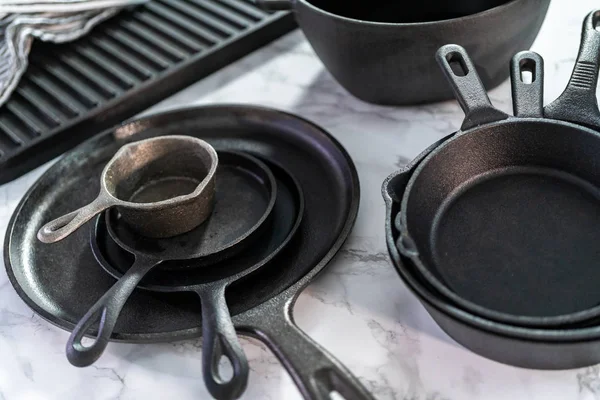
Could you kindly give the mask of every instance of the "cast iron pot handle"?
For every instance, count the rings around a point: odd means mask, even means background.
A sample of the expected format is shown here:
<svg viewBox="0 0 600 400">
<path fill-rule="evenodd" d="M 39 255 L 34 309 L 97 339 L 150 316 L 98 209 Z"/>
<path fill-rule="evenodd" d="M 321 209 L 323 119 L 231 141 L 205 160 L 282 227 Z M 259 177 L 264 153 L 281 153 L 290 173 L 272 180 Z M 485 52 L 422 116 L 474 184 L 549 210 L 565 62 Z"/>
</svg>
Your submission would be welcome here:
<svg viewBox="0 0 600 400">
<path fill-rule="evenodd" d="M 111 197 L 101 188 L 101 192 L 95 200 L 79 209 L 57 218 L 47 223 L 37 232 L 37 239 L 44 243 L 54 243 L 60 241 L 74 232 L 96 215 L 114 205 Z"/>
<path fill-rule="evenodd" d="M 600 10 L 595 10 L 586 17 L 583 23 L 581 42 L 578 55 L 572 75 L 564 92 L 552 103 L 544 108 L 545 117 L 554 119 L 572 122 L 590 127 L 594 129 L 600 129 L 600 113 L 596 96 L 596 89 L 598 81 L 598 73 L 600 66 L 600 24 Z"/>
<path fill-rule="evenodd" d="M 461 130 L 466 130 L 484 124 L 506 119 L 508 115 L 494 107 L 491 103 L 484 87 L 475 68 L 466 51 L 463 47 L 452 44 L 441 46 L 436 54 L 436 58 L 452 88 L 456 98 L 465 114 L 465 118 L 462 125 Z"/>
<path fill-rule="evenodd" d="M 73 329 L 66 346 L 66 352 L 67 358 L 71 364 L 77 367 L 85 367 L 93 364 L 102 354 L 106 348 L 113 332 L 120 313 L 127 300 L 144 276 L 156 265 L 156 261 L 136 256 L 135 262 L 121 278 L 94 304 Z M 98 333 L 91 345 L 82 345 L 82 339 L 98 321 Z"/>
<path fill-rule="evenodd" d="M 256 4 L 262 9 L 268 11 L 273 11 L 292 10 L 294 5 L 295 0 L 255 0 Z"/>
<path fill-rule="evenodd" d="M 543 84 L 544 69 L 543 58 L 537 53 L 530 51 L 524 51 L 516 54 L 511 61 L 511 72 L 512 94 L 514 116 L 523 117 L 539 118 L 543 117 L 543 98 L 544 82 Z M 524 72 L 529 72 L 531 75 L 531 82 L 524 82 Z"/>
<path fill-rule="evenodd" d="M 254 310 L 255 314 L 248 325 L 241 324 L 245 330 L 250 330 L 253 336 L 259 339 L 268 346 L 291 376 L 305 400 L 332 400 L 331 394 L 337 392 L 346 400 L 375 400 L 372 396 L 352 373 L 323 348 L 298 328 L 293 320 L 292 309 L 295 298 L 278 297 L 266 303 Z"/>
<path fill-rule="evenodd" d="M 195 289 L 201 300 L 202 312 L 202 358 L 204 382 L 211 395 L 217 400 L 234 399 L 239 398 L 244 392 L 246 388 L 249 374 L 249 365 L 232 321 L 225 297 L 226 286 L 218 281 L 211 286 Z M 219 362 L 223 356 L 227 358 L 233 367 L 233 375 L 228 381 L 222 378 L 219 373 Z"/>
</svg>

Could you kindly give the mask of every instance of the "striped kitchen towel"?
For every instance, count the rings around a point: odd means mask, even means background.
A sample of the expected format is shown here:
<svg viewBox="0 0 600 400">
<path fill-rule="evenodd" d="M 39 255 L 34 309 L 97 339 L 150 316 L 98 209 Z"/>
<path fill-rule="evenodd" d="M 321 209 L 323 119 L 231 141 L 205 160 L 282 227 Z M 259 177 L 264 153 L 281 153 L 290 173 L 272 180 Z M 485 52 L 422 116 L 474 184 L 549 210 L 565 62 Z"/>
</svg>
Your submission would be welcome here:
<svg viewBox="0 0 600 400">
<path fill-rule="evenodd" d="M 7 100 L 27 68 L 30 49 L 34 39 L 59 43 L 74 40 L 86 34 L 97 24 L 111 17 L 127 7 L 141 3 L 148 0 L 2 0 L 0 4 L 0 106 Z"/>
</svg>

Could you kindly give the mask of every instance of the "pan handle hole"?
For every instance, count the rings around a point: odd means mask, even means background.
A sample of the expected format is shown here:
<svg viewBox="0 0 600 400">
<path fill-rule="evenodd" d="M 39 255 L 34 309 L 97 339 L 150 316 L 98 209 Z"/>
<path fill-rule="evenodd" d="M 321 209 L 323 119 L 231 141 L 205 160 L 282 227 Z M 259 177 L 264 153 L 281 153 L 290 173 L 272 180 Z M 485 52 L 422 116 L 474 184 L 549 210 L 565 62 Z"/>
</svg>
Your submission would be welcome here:
<svg viewBox="0 0 600 400">
<path fill-rule="evenodd" d="M 520 61 L 520 69 L 521 81 L 525 84 L 531 84 L 536 81 L 536 76 L 535 72 L 536 68 L 536 64 L 534 60 L 530 59 L 524 59 Z"/>
<path fill-rule="evenodd" d="M 457 52 L 452 52 L 448 54 L 447 53 L 446 58 L 448 63 L 451 69 L 456 76 L 463 77 L 467 75 L 469 71 L 463 58 L 461 54 Z"/>
<path fill-rule="evenodd" d="M 231 362 L 227 356 L 223 355 L 220 358 L 218 368 L 218 375 L 220 379 L 224 382 L 230 382 L 233 377 L 233 367 Z"/>
<path fill-rule="evenodd" d="M 598 11 L 594 13 L 592 21 L 593 27 L 596 31 L 600 31 L 600 11 Z"/>
<path fill-rule="evenodd" d="M 84 336 L 81 340 L 80 342 L 81 344 L 84 348 L 88 348 L 90 347 L 96 342 L 97 338 L 93 338 L 87 337 Z"/>
<path fill-rule="evenodd" d="M 332 391 L 329 395 L 330 400 L 345 400 L 347 399 L 343 396 L 337 391 Z"/>
</svg>

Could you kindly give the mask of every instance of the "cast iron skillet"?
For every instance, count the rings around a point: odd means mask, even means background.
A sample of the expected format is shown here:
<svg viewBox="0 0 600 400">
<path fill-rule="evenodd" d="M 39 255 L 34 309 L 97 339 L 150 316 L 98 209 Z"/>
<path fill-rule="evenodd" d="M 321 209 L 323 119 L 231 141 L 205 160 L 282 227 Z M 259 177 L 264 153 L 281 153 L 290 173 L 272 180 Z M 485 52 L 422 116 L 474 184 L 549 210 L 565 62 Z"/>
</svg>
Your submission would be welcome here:
<svg viewBox="0 0 600 400">
<path fill-rule="evenodd" d="M 457 306 L 450 302 L 423 279 L 410 260 L 400 254 L 395 244 L 399 237 L 399 232 L 394 226 L 394 218 L 400 210 L 400 203 L 412 171 L 419 161 L 438 145 L 449 138 L 444 138 L 423 153 L 406 167 L 387 178 L 383 186 L 383 194 L 386 204 L 386 237 L 389 253 L 394 266 L 400 277 L 407 286 L 418 298 L 435 321 L 449 336 L 466 348 L 484 357 L 510 365 L 527 368 L 552 370 L 578 368 L 594 365 L 600 363 L 600 326 L 592 326 L 587 328 L 565 329 L 544 329 L 520 327 L 497 322 L 482 317 Z"/>
<path fill-rule="evenodd" d="M 122 308 L 143 277 L 155 269 L 161 268 L 173 273 L 183 265 L 186 270 L 192 266 L 200 268 L 216 262 L 224 269 L 223 261 L 247 247 L 266 230 L 276 201 L 277 187 L 275 178 L 267 166 L 254 157 L 240 153 L 220 152 L 216 180 L 215 200 L 211 206 L 212 212 L 203 224 L 190 232 L 173 237 L 159 239 L 143 237 L 129 225 L 117 210 L 108 212 L 109 232 L 117 243 L 135 256 L 135 262 L 127 271 L 88 311 L 73 330 L 66 347 L 66 353 L 69 360 L 75 366 L 89 366 L 100 357 L 107 345 Z M 203 365 L 206 386 L 215 398 L 235 398 L 245 390 L 249 369 L 247 360 L 239 343 L 225 303 L 225 289 L 235 280 L 240 279 L 262 265 L 262 261 L 218 281 L 183 287 L 179 290 L 195 292 L 201 298 L 204 324 Z M 231 361 L 234 373 L 231 379 L 223 380 L 212 366 L 224 355 Z M 98 333 L 91 344 L 84 346 L 80 340 L 98 323 Z M 172 191 L 172 183 L 167 181 L 167 186 L 154 190 Z"/>
<path fill-rule="evenodd" d="M 293 10 L 299 25 L 322 62 L 337 81 L 352 94 L 361 100 L 373 103 L 391 105 L 423 103 L 453 98 L 452 93 L 434 60 L 434 52 L 444 44 L 455 43 L 465 47 L 470 53 L 486 88 L 493 88 L 508 78 L 507 64 L 516 52 L 530 48 L 543 23 L 550 0 L 421 0 L 417 1 L 363 0 L 254 0 L 265 9 Z"/>
<path fill-rule="evenodd" d="M 537 118 L 512 118 L 492 107 L 465 51 L 457 45 L 446 45 L 439 50 L 437 58 L 449 79 L 466 114 L 461 130 L 429 154 L 414 170 L 402 202 L 402 210 L 395 221 L 402 235 L 397 244 L 401 253 L 412 261 L 425 278 L 438 290 L 461 305 L 490 318 L 518 325 L 551 327 L 581 322 L 600 315 L 600 296 L 596 284 L 600 278 L 597 262 L 600 255 L 600 165 L 596 162 L 600 149 L 600 137 L 596 131 L 556 120 L 541 119 L 541 61 L 533 55 L 515 59 L 514 68 L 532 66 L 534 85 L 519 85 L 520 76 L 516 76 L 515 93 L 524 86 L 531 86 L 534 103 L 516 100 L 516 108 L 526 108 L 526 114 Z M 600 52 L 600 33 L 595 28 L 600 12 L 593 12 L 585 20 L 581 48 L 574 72 L 565 94 L 546 109 L 546 116 L 562 116 L 592 126 L 600 126 L 600 117 L 594 95 L 592 104 L 585 102 L 595 90 Z M 582 93 L 574 103 L 573 93 Z"/>
<path fill-rule="evenodd" d="M 451 135 L 432 145 L 405 168 L 393 174 L 384 182 L 383 193 L 387 207 L 386 231 L 389 252 L 398 272 L 407 285 L 413 290 L 439 325 L 451 336 L 466 347 L 489 358 L 509 364 L 531 368 L 553 369 L 576 368 L 597 363 L 600 359 L 600 330 L 597 326 L 598 319 L 591 319 L 577 327 L 567 328 L 563 327 L 531 328 L 509 325 L 481 317 L 471 311 L 461 308 L 450 302 L 425 279 L 416 268 L 412 258 L 400 255 L 397 244 L 401 239 L 404 226 L 397 218 L 402 212 L 402 199 L 406 199 L 409 182 L 413 180 L 415 172 L 432 153 L 454 139 Z M 596 82 L 596 68 L 592 77 L 585 81 L 590 83 L 582 86 L 576 82 L 584 78 L 577 67 L 581 61 L 585 62 L 585 54 L 590 55 L 593 59 L 598 57 L 598 47 L 590 49 L 586 44 L 589 31 L 589 24 L 598 18 L 598 12 L 594 12 L 585 20 L 582 50 L 569 85 L 561 99 L 577 96 L 578 92 L 573 89 L 573 83 L 581 87 L 578 97 L 596 98 L 585 93 L 587 89 L 592 92 Z M 590 125 L 597 117 L 597 107 L 594 102 L 587 109 L 591 117 L 586 118 L 584 113 L 577 118 L 586 119 Z M 580 129 L 582 135 L 598 139 L 598 133 L 569 123 L 564 126 Z M 582 152 L 579 161 L 584 165 L 590 161 L 583 159 L 591 154 Z M 543 274 L 538 271 L 538 279 L 543 279 Z M 573 265 L 575 274 L 580 265 Z M 515 109 L 519 110 L 518 99 L 515 103 Z M 553 113 L 551 105 L 545 109 Z M 552 104 L 560 104 L 561 100 Z"/>
<path fill-rule="evenodd" d="M 304 201 L 301 189 L 292 177 L 287 178 L 282 170 L 277 172 L 281 181 L 286 180 L 287 188 L 273 208 L 273 223 L 265 223 L 266 230 L 252 249 L 234 258 L 207 268 L 202 259 L 167 261 L 171 265 L 177 264 L 186 265 L 184 269 L 155 269 L 147 274 L 150 278 L 137 287 L 150 291 L 164 293 L 193 292 L 200 297 L 202 306 L 203 336 L 203 360 L 203 371 L 205 383 L 210 393 L 217 399 L 227 399 L 238 398 L 246 389 L 248 374 L 248 365 L 234 330 L 227 327 L 232 324 L 225 298 L 225 293 L 228 287 L 235 282 L 241 280 L 266 265 L 282 251 L 294 236 L 300 225 L 304 214 Z M 91 247 L 97 261 L 104 270 L 120 281 L 133 274 L 138 274 L 140 258 L 142 263 L 146 262 L 148 245 L 152 248 L 153 244 L 138 239 L 134 233 L 115 217 L 116 212 L 110 211 L 99 217 L 91 236 Z M 233 369 L 233 375 L 228 381 L 220 378 L 218 365 L 223 355 L 230 359 Z M 182 237 L 184 248 L 190 245 Z M 238 200 L 245 197 L 244 193 L 239 193 Z M 128 261 L 132 255 L 135 260 L 133 264 Z M 173 242 L 166 245 L 173 248 Z M 152 258 L 157 256 L 151 253 Z"/>
<path fill-rule="evenodd" d="M 400 254 L 395 244 L 399 237 L 399 232 L 394 226 L 394 217 L 398 214 L 402 198 L 413 169 L 429 152 L 449 138 L 446 137 L 430 147 L 408 165 L 387 178 L 383 185 L 383 194 L 386 204 L 386 237 L 388 248 L 394 267 L 405 284 L 415 294 L 438 325 L 451 337 L 467 349 L 487 358 L 510 365 L 526 368 L 555 370 L 577 368 L 594 365 L 600 363 L 600 328 L 595 321 L 590 321 L 590 326 L 570 329 L 563 328 L 547 329 L 520 327 L 492 321 L 458 307 L 450 302 L 423 279 L 410 260 Z"/>
<path fill-rule="evenodd" d="M 359 202 L 359 181 L 354 164 L 342 146 L 324 130 L 299 117 L 270 109 L 250 106 L 218 105 L 171 111 L 134 121 L 89 140 L 68 153 L 45 173 L 25 195 L 11 219 L 5 241 L 5 263 L 8 275 L 17 292 L 29 306 L 44 318 L 69 331 L 93 304 L 115 282 L 113 278 L 97 266 L 89 244 L 89 224 L 61 242 L 48 247 L 36 241 L 35 232 L 47 221 L 89 201 L 97 194 L 98 177 L 106 161 L 127 141 L 162 135 L 185 134 L 203 138 L 219 150 L 244 151 L 280 166 L 297 179 L 304 195 L 306 212 L 294 239 L 276 258 L 245 280 L 230 287 L 225 296 L 237 331 L 256 337 L 271 348 L 295 381 L 305 398 L 326 399 L 331 391 L 337 391 L 348 399 L 371 398 L 356 378 L 327 352 L 297 328 L 292 319 L 293 304 L 298 294 L 327 264 L 340 248 L 350 232 L 357 214 Z M 135 291 L 124 308 L 111 339 L 136 343 L 178 340 L 200 336 L 202 327 L 197 324 L 201 317 L 196 298 L 185 294 L 150 294 L 144 291 Z M 278 180 L 278 195 L 285 183 Z"/>
</svg>

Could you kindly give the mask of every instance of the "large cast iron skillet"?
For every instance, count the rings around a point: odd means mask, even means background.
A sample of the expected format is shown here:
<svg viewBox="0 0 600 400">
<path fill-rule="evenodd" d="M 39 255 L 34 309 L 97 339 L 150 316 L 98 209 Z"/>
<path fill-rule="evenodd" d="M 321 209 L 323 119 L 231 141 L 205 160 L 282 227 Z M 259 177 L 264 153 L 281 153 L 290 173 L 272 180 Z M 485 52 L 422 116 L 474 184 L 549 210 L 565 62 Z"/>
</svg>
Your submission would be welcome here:
<svg viewBox="0 0 600 400">
<path fill-rule="evenodd" d="M 448 43 L 456 43 L 466 48 L 472 56 L 486 88 L 495 87 L 508 77 L 507 65 L 515 53 L 529 48 L 538 34 L 551 0 L 469 0 L 455 1 L 441 0 L 401 1 L 379 0 L 254 0 L 266 9 L 293 9 L 300 27 L 324 65 L 338 82 L 352 94 L 362 100 L 372 103 L 395 105 L 421 103 L 448 99 L 453 96 L 432 56 L 439 47 Z"/>
<path fill-rule="evenodd" d="M 583 126 L 598 126 L 599 114 L 594 95 L 600 54 L 600 32 L 596 31 L 600 12 L 593 12 L 585 19 L 582 44 L 574 73 L 564 94 L 544 110 L 547 116 L 568 117 L 579 124 L 543 118 L 513 118 L 493 109 L 474 76 L 468 72 L 462 77 L 456 77 L 456 71 L 472 69 L 464 50 L 456 46 L 445 46 L 438 54 L 467 115 L 461 131 L 432 145 L 408 166 L 387 178 L 383 189 L 387 207 L 386 233 L 390 254 L 401 277 L 418 296 L 433 317 L 448 334 L 466 347 L 489 358 L 522 367 L 556 369 L 580 367 L 600 362 L 598 315 L 598 298 L 594 287 L 599 278 L 597 270 L 597 241 L 593 240 L 600 227 L 587 225 L 597 217 L 599 204 L 597 155 L 600 150 L 600 134 Z M 516 114 L 537 114 L 541 108 L 538 88 L 519 94 L 520 81 L 514 85 Z M 463 303 L 451 301 L 429 277 L 421 273 L 425 270 L 439 274 L 435 277 L 462 298 Z M 534 80 L 540 69 L 534 53 L 517 55 L 514 65 L 525 68 L 532 63 Z M 421 185 L 437 166 L 437 182 L 427 180 L 428 189 Z M 417 196 L 427 189 L 429 198 Z M 455 61 L 462 65 L 455 69 L 450 68 Z M 463 258 L 456 257 L 455 252 L 462 252 Z"/>
</svg>

